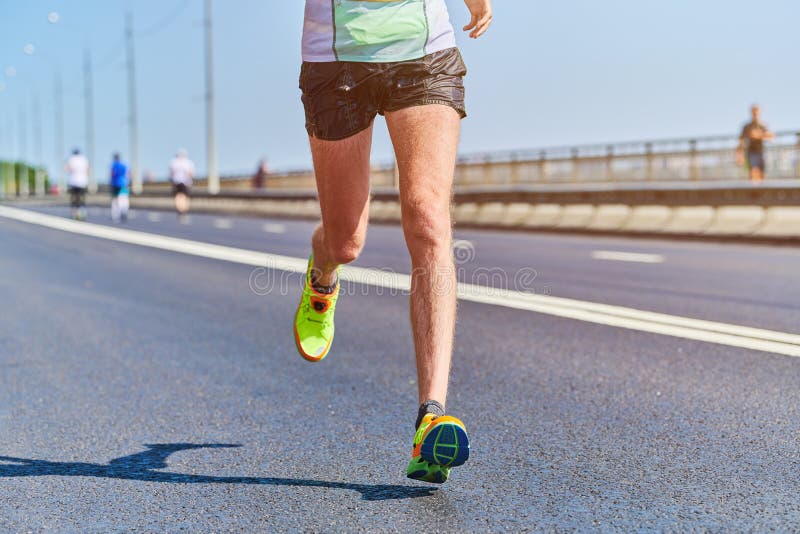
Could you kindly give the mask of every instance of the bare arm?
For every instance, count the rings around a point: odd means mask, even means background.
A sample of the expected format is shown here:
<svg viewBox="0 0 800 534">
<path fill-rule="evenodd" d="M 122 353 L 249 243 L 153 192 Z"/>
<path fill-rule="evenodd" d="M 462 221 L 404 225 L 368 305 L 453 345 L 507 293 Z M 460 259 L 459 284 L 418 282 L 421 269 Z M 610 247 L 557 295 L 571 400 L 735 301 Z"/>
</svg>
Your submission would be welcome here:
<svg viewBox="0 0 800 534">
<path fill-rule="evenodd" d="M 465 3 L 471 14 L 471 21 L 462 29 L 465 31 L 471 31 L 468 37 L 476 39 L 485 33 L 488 29 L 492 20 L 492 11 L 491 0 L 465 0 Z"/>
<path fill-rule="evenodd" d="M 748 130 L 747 126 L 745 126 L 740 133 L 739 142 L 737 146 L 737 152 L 743 151 L 746 139 L 748 135 Z"/>
</svg>

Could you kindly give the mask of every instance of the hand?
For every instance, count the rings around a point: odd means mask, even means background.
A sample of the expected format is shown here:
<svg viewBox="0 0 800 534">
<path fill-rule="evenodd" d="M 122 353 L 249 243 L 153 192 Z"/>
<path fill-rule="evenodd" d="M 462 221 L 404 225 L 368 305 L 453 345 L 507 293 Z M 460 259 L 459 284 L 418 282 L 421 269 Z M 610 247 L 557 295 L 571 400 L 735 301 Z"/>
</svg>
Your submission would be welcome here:
<svg viewBox="0 0 800 534">
<path fill-rule="evenodd" d="M 743 166 L 745 162 L 743 149 L 739 148 L 738 147 L 735 153 L 735 161 L 737 166 Z"/>
<path fill-rule="evenodd" d="M 465 0 L 465 3 L 471 14 L 471 18 L 470 23 L 463 28 L 464 31 L 472 30 L 469 35 L 470 38 L 476 39 L 486 32 L 492 20 L 492 15 L 491 0 Z"/>
</svg>

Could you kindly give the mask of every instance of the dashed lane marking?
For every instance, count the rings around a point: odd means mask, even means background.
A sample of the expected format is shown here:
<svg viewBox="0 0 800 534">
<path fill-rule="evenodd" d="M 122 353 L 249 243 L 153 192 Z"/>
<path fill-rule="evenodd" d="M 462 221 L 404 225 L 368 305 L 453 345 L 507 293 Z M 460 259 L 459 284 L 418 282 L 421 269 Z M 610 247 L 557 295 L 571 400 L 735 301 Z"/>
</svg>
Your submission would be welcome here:
<svg viewBox="0 0 800 534">
<path fill-rule="evenodd" d="M 614 251 L 607 251 L 600 250 L 592 252 L 592 258 L 598 260 L 654 264 L 659 264 L 664 262 L 664 256 L 657 254 L 637 253 Z"/>
</svg>

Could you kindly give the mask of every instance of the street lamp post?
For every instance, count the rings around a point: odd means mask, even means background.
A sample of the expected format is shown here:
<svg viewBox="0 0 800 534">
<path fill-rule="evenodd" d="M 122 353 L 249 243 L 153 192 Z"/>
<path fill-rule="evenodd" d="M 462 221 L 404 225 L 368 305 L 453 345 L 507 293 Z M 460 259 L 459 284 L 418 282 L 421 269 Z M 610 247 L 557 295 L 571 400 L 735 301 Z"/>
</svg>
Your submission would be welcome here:
<svg viewBox="0 0 800 534">
<path fill-rule="evenodd" d="M 23 106 L 20 106 L 19 111 L 19 125 L 20 160 L 22 164 L 20 168 L 25 170 L 25 174 L 19 177 L 18 196 L 26 199 L 29 195 L 29 187 L 27 177 L 27 167 L 26 163 L 27 157 L 27 140 L 26 117 L 25 111 Z"/>
<path fill-rule="evenodd" d="M 62 169 L 62 160 L 64 156 L 64 108 L 63 87 L 61 69 L 57 62 L 47 55 L 36 51 L 35 47 L 29 44 L 23 48 L 23 52 L 27 55 L 33 57 L 38 57 L 46 61 L 54 71 L 53 82 L 54 114 L 54 138 L 53 165 L 54 178 L 58 179 L 59 187 L 59 193 L 64 194 L 66 190 L 66 179 Z M 48 19 L 53 23 L 58 22 L 58 15 L 51 13 Z M 43 158 L 40 153 L 38 163 L 43 163 Z M 37 128 L 41 131 L 41 123 Z"/>
<path fill-rule="evenodd" d="M 90 193 L 96 193 L 97 189 L 97 183 L 94 171 L 94 109 L 93 86 L 91 52 L 86 48 L 84 58 L 84 83 L 86 134 L 86 154 L 89 164 L 89 181 L 88 188 Z"/>
<path fill-rule="evenodd" d="M 43 160 L 42 147 L 42 120 L 40 100 L 38 94 L 34 94 L 33 111 L 34 138 L 35 188 L 35 196 L 40 197 L 45 196 L 45 189 L 44 174 L 42 171 Z"/>
<path fill-rule="evenodd" d="M 56 68 L 54 82 L 55 123 L 54 133 L 55 137 L 54 142 L 54 172 L 56 177 L 59 177 L 58 181 L 59 185 L 58 191 L 60 195 L 65 195 L 67 188 L 66 176 L 63 171 L 61 162 L 64 155 L 64 121 L 63 108 L 64 104 L 63 95 L 63 86 L 60 68 Z"/>
<path fill-rule="evenodd" d="M 205 18 L 204 22 L 205 32 L 205 70 L 206 92 L 206 116 L 207 150 L 207 187 L 210 194 L 219 194 L 220 186 L 217 164 L 214 111 L 213 54 L 212 25 L 212 0 L 205 0 Z"/>
<path fill-rule="evenodd" d="M 2 147 L 2 152 L 0 152 L 0 198 L 5 198 L 8 176 L 8 160 L 10 156 L 11 135 L 9 131 L 3 128 L 0 128 L 0 147 Z M 5 91 L 6 87 L 4 82 L 0 82 L 0 94 Z"/>
<path fill-rule="evenodd" d="M 142 179 L 139 168 L 138 126 L 135 66 L 133 23 L 132 14 L 126 11 L 125 19 L 126 64 L 128 83 L 128 117 L 130 152 L 130 160 L 131 164 L 130 171 L 132 190 L 133 194 L 140 194 L 143 188 Z"/>
</svg>

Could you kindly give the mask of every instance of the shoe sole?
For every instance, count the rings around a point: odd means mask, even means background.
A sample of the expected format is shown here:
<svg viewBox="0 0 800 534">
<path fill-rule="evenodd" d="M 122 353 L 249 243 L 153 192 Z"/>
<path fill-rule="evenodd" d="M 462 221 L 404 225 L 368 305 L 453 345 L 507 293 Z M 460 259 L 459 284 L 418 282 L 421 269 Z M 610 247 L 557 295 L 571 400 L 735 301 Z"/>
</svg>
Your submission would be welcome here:
<svg viewBox="0 0 800 534">
<path fill-rule="evenodd" d="M 446 467 L 454 467 L 462 465 L 468 460 L 470 449 L 469 438 L 463 425 L 457 419 L 448 417 L 449 421 L 433 422 L 432 427 L 426 433 L 421 444 L 420 453 L 423 459 L 431 463 Z"/>
</svg>

